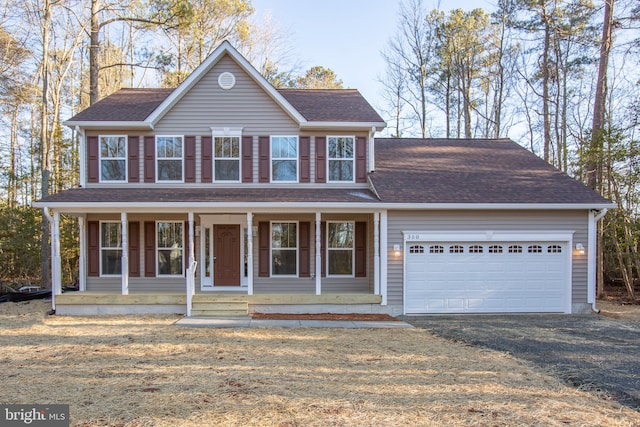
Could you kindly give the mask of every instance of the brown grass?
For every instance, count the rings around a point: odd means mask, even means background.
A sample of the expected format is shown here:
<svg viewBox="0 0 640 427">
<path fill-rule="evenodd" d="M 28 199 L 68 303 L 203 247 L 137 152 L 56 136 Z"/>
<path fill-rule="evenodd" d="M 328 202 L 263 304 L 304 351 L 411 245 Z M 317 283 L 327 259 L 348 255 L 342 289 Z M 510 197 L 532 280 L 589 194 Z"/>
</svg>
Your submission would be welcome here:
<svg viewBox="0 0 640 427">
<path fill-rule="evenodd" d="M 174 326 L 176 316 L 46 317 L 46 302 L 0 304 L 0 319 L 3 375 L 0 403 L 70 403 L 72 425 L 181 426 L 199 425 L 288 426 L 484 425 L 499 426 L 527 425 L 540 426 L 579 425 L 639 426 L 640 414 L 599 397 L 569 388 L 550 376 L 507 355 L 440 339 L 423 330 L 307 329 L 196 329 Z"/>
</svg>

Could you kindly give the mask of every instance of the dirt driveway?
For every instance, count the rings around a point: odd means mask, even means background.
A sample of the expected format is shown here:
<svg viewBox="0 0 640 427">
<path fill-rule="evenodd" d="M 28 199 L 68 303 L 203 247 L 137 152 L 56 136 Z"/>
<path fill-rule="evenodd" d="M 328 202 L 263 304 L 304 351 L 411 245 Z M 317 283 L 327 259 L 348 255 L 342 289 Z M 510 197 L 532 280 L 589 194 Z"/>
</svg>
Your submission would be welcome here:
<svg viewBox="0 0 640 427">
<path fill-rule="evenodd" d="M 564 380 L 579 389 L 598 392 L 631 408 L 640 411 L 640 315 L 640 307 L 631 310 L 611 305 L 603 306 L 603 315 L 584 315 L 578 316 L 556 315 L 492 315 L 464 316 L 407 316 L 405 321 L 448 339 L 506 352 L 518 358 L 530 361 Z"/>
</svg>

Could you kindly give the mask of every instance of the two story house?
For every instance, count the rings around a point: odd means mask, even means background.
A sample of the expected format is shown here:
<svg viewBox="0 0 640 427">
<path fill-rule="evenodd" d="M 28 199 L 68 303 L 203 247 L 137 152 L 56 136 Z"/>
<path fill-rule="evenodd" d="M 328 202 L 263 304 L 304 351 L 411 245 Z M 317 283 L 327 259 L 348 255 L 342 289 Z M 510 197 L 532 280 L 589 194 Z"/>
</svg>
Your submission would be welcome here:
<svg viewBox="0 0 640 427">
<path fill-rule="evenodd" d="M 44 209 L 52 224 L 54 309 L 61 314 L 134 313 L 185 313 L 189 315 L 244 315 L 254 312 L 343 312 L 404 314 L 421 313 L 553 312 L 574 313 L 589 311 L 595 300 L 595 225 L 611 203 L 509 140 L 439 140 L 375 138 L 386 123 L 357 90 L 274 89 L 228 42 L 224 42 L 176 89 L 121 89 L 65 122 L 81 134 L 80 186 L 41 199 L 33 205 Z M 59 235 L 60 215 L 78 216 L 80 231 L 80 292 L 61 294 Z"/>
</svg>

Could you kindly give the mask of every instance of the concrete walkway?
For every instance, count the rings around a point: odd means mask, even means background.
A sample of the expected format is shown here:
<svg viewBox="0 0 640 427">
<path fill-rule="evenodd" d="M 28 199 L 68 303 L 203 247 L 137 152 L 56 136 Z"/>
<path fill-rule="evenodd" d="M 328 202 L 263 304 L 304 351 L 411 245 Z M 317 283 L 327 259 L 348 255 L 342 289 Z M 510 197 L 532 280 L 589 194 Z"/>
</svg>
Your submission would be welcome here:
<svg viewBox="0 0 640 427">
<path fill-rule="evenodd" d="M 338 321 L 318 320 L 282 320 L 260 319 L 254 319 L 248 317 L 185 317 L 174 323 L 179 326 L 190 327 L 213 328 L 316 328 L 414 328 L 414 326 L 401 321 L 346 321 L 342 320 Z"/>
</svg>

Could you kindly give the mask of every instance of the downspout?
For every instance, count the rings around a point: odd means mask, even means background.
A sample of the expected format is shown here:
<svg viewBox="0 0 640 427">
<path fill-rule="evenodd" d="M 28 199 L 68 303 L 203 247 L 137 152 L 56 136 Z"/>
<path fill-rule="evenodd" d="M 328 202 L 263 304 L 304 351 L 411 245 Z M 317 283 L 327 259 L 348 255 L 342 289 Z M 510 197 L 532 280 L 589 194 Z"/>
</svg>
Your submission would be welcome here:
<svg viewBox="0 0 640 427">
<path fill-rule="evenodd" d="M 54 226 L 54 219 L 51 215 L 48 207 L 44 207 L 43 212 L 48 221 L 50 226 L 51 242 L 52 249 L 51 250 L 52 261 L 51 266 L 51 274 L 52 278 L 51 283 L 51 303 L 52 311 L 48 314 L 55 314 L 55 271 L 54 273 L 55 265 L 53 259 L 55 256 L 54 250 L 55 251 L 54 239 L 52 231 Z"/>
<path fill-rule="evenodd" d="M 597 248 L 597 232 L 596 228 L 597 224 L 606 214 L 608 210 L 607 208 L 603 208 L 596 216 L 595 211 L 589 211 L 588 236 L 588 258 L 589 256 L 588 265 L 588 303 L 591 303 L 592 312 L 599 313 L 600 311 L 596 306 L 596 270 L 597 254 L 596 256 Z"/>
</svg>

